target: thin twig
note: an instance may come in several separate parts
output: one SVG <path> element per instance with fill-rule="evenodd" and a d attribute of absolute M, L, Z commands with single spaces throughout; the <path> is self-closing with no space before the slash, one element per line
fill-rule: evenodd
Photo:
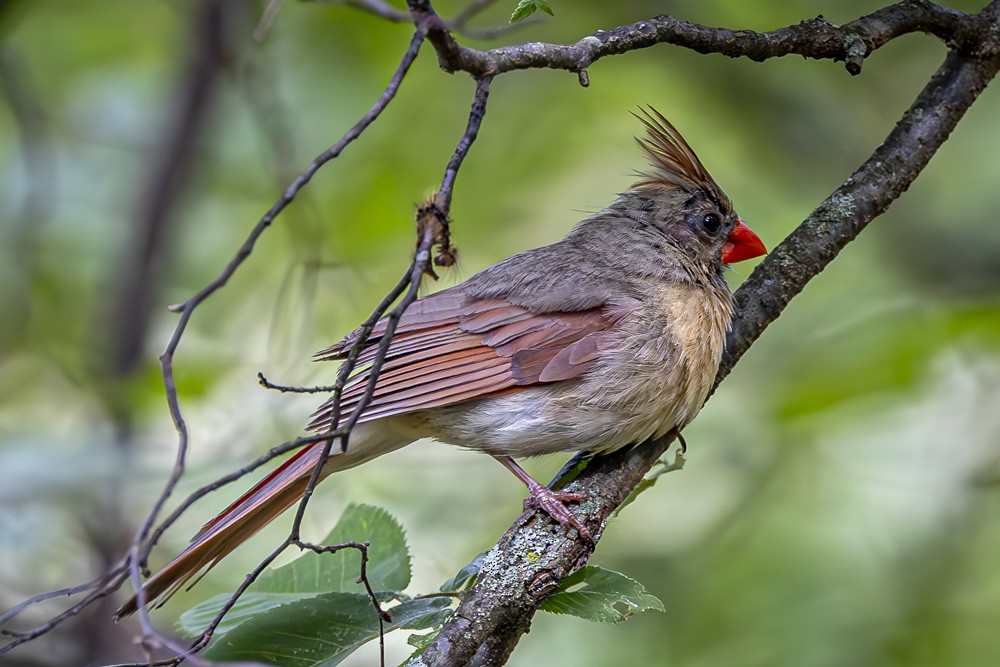
<path fill-rule="evenodd" d="M 139 533 L 139 542 L 144 539 L 163 505 L 172 493 L 183 470 L 188 444 L 187 428 L 179 407 L 172 369 L 173 357 L 193 312 L 206 299 L 224 286 L 239 267 L 251 254 L 257 241 L 275 219 L 295 198 L 299 192 L 323 165 L 335 158 L 367 128 L 382 112 L 393 98 L 398 88 L 416 57 L 425 35 L 423 30 L 417 29 L 406 52 L 389 83 L 377 102 L 369 110 L 339 141 L 315 158 L 305 170 L 297 176 L 267 213 L 259 220 L 238 251 L 219 275 L 186 302 L 175 308 L 181 315 L 161 360 L 169 410 L 180 438 L 177 459 L 172 476 Z M 144 548 L 142 561 L 145 562 L 145 555 L 153 545 L 148 543 Z"/>
<path fill-rule="evenodd" d="M 258 382 L 262 387 L 284 393 L 303 393 L 307 394 L 324 393 L 330 393 L 336 389 L 336 385 L 322 385 L 307 387 L 292 386 L 276 384 L 269 380 L 262 372 L 258 372 Z"/>
<path fill-rule="evenodd" d="M 382 608 L 367 578 L 367 546 L 352 542 L 335 545 L 318 546 L 302 542 L 300 538 L 301 524 L 312 493 L 321 476 L 323 465 L 330 454 L 334 440 L 339 439 L 345 444 L 353 424 L 351 420 L 339 431 L 335 425 L 339 418 L 339 405 L 334 412 L 334 428 L 336 435 L 325 433 L 299 440 L 312 441 L 313 445 L 321 443 L 323 448 L 297 507 L 296 513 L 288 536 L 246 576 L 202 633 L 188 649 L 178 652 L 175 658 L 178 662 L 189 657 L 207 646 L 222 621 L 246 590 L 252 585 L 274 560 L 290 546 L 313 550 L 318 553 L 330 553 L 347 548 L 355 548 L 362 552 L 362 562 L 359 580 L 363 583 L 379 618 L 382 653 L 382 664 L 384 664 L 384 620 L 388 619 L 388 615 Z M 425 234 L 407 276 L 409 287 L 406 294 L 390 315 L 397 320 L 417 296 L 420 280 L 430 261 L 430 248 L 434 240 L 430 234 Z M 392 300 L 395 287 L 369 319 L 374 323 Z M 364 346 L 368 336 L 361 336 L 354 344 L 352 352 Z M 340 371 L 345 380 L 350 368 Z M 241 470 L 239 474 L 227 476 L 235 479 L 245 473 Z M 381 365 L 384 361 L 384 355 L 374 363 Z M 388 327 L 385 336 L 392 338 Z M 274 456 L 269 456 L 264 458 L 269 461 Z M 358 412 L 364 408 L 359 404 Z"/>
<path fill-rule="evenodd" d="M 171 648 L 182 659 L 189 656 L 183 647 L 178 646 L 155 631 L 149 618 L 144 592 L 141 587 L 140 572 L 145 570 L 148 554 L 162 533 L 163 526 L 150 533 L 163 507 L 171 496 L 185 468 L 189 439 L 188 429 L 180 408 L 173 372 L 173 358 L 192 315 L 196 308 L 209 297 L 223 287 L 252 252 L 257 241 L 278 215 L 287 207 L 321 167 L 336 157 L 366 129 L 382 112 L 393 98 L 418 53 L 427 31 L 418 26 L 393 76 L 378 100 L 361 119 L 337 142 L 313 160 L 305 170 L 296 177 L 266 214 L 259 220 L 237 252 L 218 276 L 184 303 L 170 308 L 181 315 L 160 359 L 168 408 L 178 434 L 178 447 L 174 468 L 163 490 L 137 532 L 126 557 L 127 576 L 136 586 L 139 617 L 144 639 L 150 646 Z M 94 602 L 114 592 L 126 577 L 126 571 L 112 571 L 103 586 L 91 587 L 92 593 L 66 611 L 34 629 L 19 634 L 16 639 L 0 648 L 0 655 L 25 642 L 47 633 Z M 18 606 L 16 613 L 45 599 L 50 599 L 55 594 L 43 594 Z M 285 449 L 277 448 L 273 450 L 285 451 L 318 441 L 319 437 L 299 439 Z M 216 488 L 255 468 L 252 464 L 244 468 L 241 473 L 209 487 Z M 176 511 L 165 523 L 171 522 L 180 514 Z"/>
<path fill-rule="evenodd" d="M 0 616 L 0 625 L 15 617 L 28 608 L 47 600 L 59 597 L 70 597 L 89 590 L 103 587 L 124 568 L 124 558 L 119 564 L 107 572 L 87 583 L 48 592 L 31 597 L 12 608 Z M 2 634 L 13 634 L 4 630 Z"/>
<path fill-rule="evenodd" d="M 179 437 L 178 452 L 173 472 L 166 486 L 137 535 L 134 545 L 143 545 L 133 549 L 134 560 L 129 564 L 133 580 L 137 580 L 140 567 L 145 568 L 146 559 L 155 542 L 146 538 L 161 509 L 172 493 L 184 470 L 189 435 L 180 408 L 173 376 L 173 356 L 194 310 L 206 299 L 225 285 L 229 279 L 252 252 L 256 242 L 277 216 L 296 196 L 322 166 L 339 155 L 351 143 L 379 116 L 393 98 L 418 53 L 426 32 L 418 26 L 396 71 L 379 99 L 360 120 L 336 143 L 317 157 L 292 183 L 272 207 L 258 222 L 234 257 L 214 280 L 178 308 L 181 316 L 161 360 L 169 410 Z M 145 593 L 140 584 L 136 592 L 139 615 L 145 637 L 154 634 L 146 606 Z M 238 596 L 232 599 L 233 605 Z"/>
<path fill-rule="evenodd" d="M 488 76 L 477 80 L 475 92 L 467 126 L 452 157 L 447 166 L 441 186 L 438 191 L 437 204 L 443 211 L 445 216 L 449 215 L 455 180 L 459 170 L 472 144 L 477 137 L 485 112 L 489 94 L 489 90 L 493 77 Z"/>
<path fill-rule="evenodd" d="M 125 567 L 119 566 L 108 573 L 100 586 L 88 586 L 82 589 L 92 591 L 80 601 L 46 622 L 36 627 L 26 631 L 3 630 L 0 634 L 14 638 L 12 642 L 0 647 L 0 656 L 4 655 L 14 648 L 45 634 L 66 620 L 75 616 L 89 605 L 113 593 L 125 578 Z M 51 599 L 52 595 L 44 594 L 27 601 L 31 604 L 35 604 L 45 599 Z M 16 608 L 19 613 L 30 604 L 23 604 Z"/>
<path fill-rule="evenodd" d="M 191 645 L 190 652 L 196 652 L 206 646 L 223 619 L 240 597 L 278 555 L 291 545 L 321 553 L 334 552 L 348 547 L 361 549 L 362 558 L 360 582 L 364 584 L 379 618 L 379 636 L 381 657 L 384 665 L 384 623 L 392 620 L 382 608 L 366 576 L 367 544 L 362 548 L 356 542 L 320 546 L 302 542 L 300 538 L 301 524 L 314 489 L 321 477 L 323 465 L 331 453 L 334 440 L 339 438 L 343 452 L 347 449 L 349 435 L 373 396 L 379 373 L 384 364 L 395 329 L 406 310 L 417 298 L 422 277 L 430 268 L 431 250 L 441 237 L 441 231 L 431 225 L 418 225 L 421 235 L 414 259 L 407 274 L 385 297 L 362 327 L 352 345 L 347 358 L 339 370 L 331 413 L 330 432 L 316 437 L 323 438 L 322 450 L 298 505 L 289 536 L 247 576 L 199 638 Z M 365 391 L 346 423 L 340 427 L 340 392 L 351 374 L 359 354 L 365 347 L 373 329 L 389 305 L 396 299 L 405 285 L 406 293 L 385 318 L 386 324 L 370 369 Z M 457 172 L 477 136 L 485 111 L 490 80 L 486 78 L 477 83 L 467 126 L 445 171 L 438 197 L 442 220 L 446 220 Z"/>

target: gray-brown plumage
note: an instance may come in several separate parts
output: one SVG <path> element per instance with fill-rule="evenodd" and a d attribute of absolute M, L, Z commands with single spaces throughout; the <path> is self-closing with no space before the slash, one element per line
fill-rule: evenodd
<path fill-rule="evenodd" d="M 336 453 L 324 464 L 323 475 L 350 468 L 426 436 L 489 453 L 523 479 L 534 497 L 554 518 L 585 533 L 587 527 L 560 502 L 567 499 L 539 486 L 518 468 L 511 458 L 574 450 L 610 451 L 686 425 L 700 410 L 716 374 L 732 312 L 731 296 L 722 275 L 723 264 L 764 254 L 762 242 L 740 221 L 728 199 L 678 132 L 656 111 L 641 116 L 648 134 L 638 142 L 651 161 L 651 170 L 607 208 L 579 223 L 563 241 L 510 257 L 474 275 L 464 283 L 414 302 L 401 318 L 371 400 L 360 417 L 346 453 Z M 300 498 L 323 447 L 316 444 L 299 452 L 203 528 L 182 554 L 146 584 L 147 600 L 162 599 L 207 566 L 211 566 Z M 383 320 L 366 343 L 358 368 L 342 395 L 342 422 L 354 410 L 367 386 L 369 367 L 386 326 Z M 343 359 L 359 334 L 355 332 L 316 355 L 321 360 Z M 309 428 L 321 432 L 330 428 L 332 400 L 316 412 Z M 133 599 L 119 611 L 121 615 L 135 610 Z"/>

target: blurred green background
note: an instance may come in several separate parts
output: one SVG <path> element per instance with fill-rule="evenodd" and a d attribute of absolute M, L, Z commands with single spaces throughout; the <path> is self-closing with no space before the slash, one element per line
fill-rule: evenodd
<path fill-rule="evenodd" d="M 753 347 L 687 432 L 689 459 L 613 522 L 592 561 L 641 580 L 668 608 L 612 627 L 540 613 L 509 664 L 736 666 L 992 665 L 1000 654 L 1000 132 L 1000 85 L 981 97 L 912 188 L 816 279 Z M 91 579 L 120 554 L 171 471 L 176 445 L 156 361 L 176 322 L 165 306 L 185 300 L 215 276 L 294 174 L 350 127 L 376 100 L 407 44 L 412 30 L 333 3 L 284 1 L 263 41 L 251 38 L 266 3 L 224 1 L 215 69 L 191 76 L 203 3 L 142 0 L 0 2 L 0 532 L 0 610 L 33 594 Z M 750 225 L 773 247 L 871 153 L 943 59 L 945 46 L 924 35 L 908 35 L 878 51 L 853 78 L 839 64 L 789 57 L 760 64 L 662 46 L 603 60 L 591 67 L 588 90 L 567 72 L 529 71 L 497 78 L 479 139 L 459 176 L 452 212 L 460 262 L 429 289 L 449 285 L 514 252 L 556 240 L 577 220 L 609 203 L 643 165 L 631 138 L 641 130 L 629 111 L 651 103 L 679 126 Z M 181 492 L 200 486 L 297 434 L 320 398 L 267 392 L 257 385 L 256 371 L 287 384 L 330 383 L 336 367 L 310 363 L 310 355 L 352 329 L 403 271 L 413 250 L 412 207 L 433 190 L 464 127 L 474 85 L 467 76 L 443 74 L 427 46 L 386 114 L 338 160 L 324 168 L 276 223 L 235 278 L 196 312 L 174 362 L 180 396 L 193 441 Z M 309 537 L 323 536 L 348 501 L 376 503 L 401 518 L 415 554 L 415 593 L 430 591 L 495 540 L 519 511 L 524 489 L 488 457 L 421 442 L 325 483 L 307 517 Z M 664 13 L 705 24 L 766 30 L 818 15 L 842 23 L 881 6 L 882 2 L 551 1 L 557 15 L 491 42 L 462 41 L 480 47 L 533 40 L 572 42 L 593 31 Z M 80 664 L 137 658 L 131 623 L 112 625 L 112 602 L 9 656 L 10 664 Z M 154 616 L 164 631 L 192 603 L 233 588 L 288 527 L 283 519 Z M 197 505 L 165 537 L 152 565 L 163 565 L 238 490 L 225 488 Z M 477 19 L 476 26 L 502 25 L 516 2 L 507 0 Z M 529 461 L 528 470 L 545 479 L 564 459 Z M 390 663 L 409 655 L 403 634 L 389 639 Z M 65 601 L 27 612 L 22 624 L 43 620 Z M 449 17 L 465 3 L 439 1 L 436 8 Z M 344 664 L 372 664 L 370 646 Z M 752 261 L 729 273 L 735 285 L 752 269 Z M 958 10 L 976 11 L 986 2 L 950 2 Z M 186 104 L 193 122 L 178 125 Z"/>

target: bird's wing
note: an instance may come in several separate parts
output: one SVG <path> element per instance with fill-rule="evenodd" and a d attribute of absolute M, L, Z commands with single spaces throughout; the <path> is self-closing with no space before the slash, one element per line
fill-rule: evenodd
<path fill-rule="evenodd" d="M 538 384 L 579 378 L 592 367 L 607 344 L 615 324 L 629 309 L 606 304 L 578 311 L 536 313 L 498 297 L 468 299 L 460 290 L 450 289 L 412 303 L 401 318 L 389 346 L 373 394 L 358 421 L 364 421 L 452 404 L 474 398 Z M 386 328 L 384 319 L 377 324 L 359 356 L 357 369 L 345 387 L 341 401 L 341 423 L 349 417 L 366 391 L 373 363 Z M 319 359 L 344 359 L 360 335 L 357 330 L 340 342 L 316 354 Z M 315 413 L 309 428 L 325 431 L 331 427 L 332 398 Z"/>
<path fill-rule="evenodd" d="M 615 324 L 630 308 L 608 304 L 574 310 L 569 303 L 566 311 L 534 313 L 501 297 L 468 297 L 456 287 L 414 302 L 401 317 L 370 401 L 359 421 L 452 404 L 469 399 L 528 386 L 580 377 L 590 369 L 605 349 Z M 323 449 L 322 442 L 303 448 L 202 528 L 185 551 L 144 585 L 146 602 L 162 601 L 201 571 L 212 566 L 301 497 Z M 359 366 L 343 391 L 341 415 L 348 419 L 365 391 L 379 344 L 386 331 L 386 319 L 378 322 L 359 356 Z M 357 330 L 339 343 L 317 354 L 320 359 L 343 359 L 360 336 Z M 329 400 L 315 415 L 310 428 L 329 430 L 332 406 Z M 118 616 L 132 614 L 138 606 L 135 596 L 119 609 Z M 324 475 L 334 471 L 336 456 L 325 464 Z"/>

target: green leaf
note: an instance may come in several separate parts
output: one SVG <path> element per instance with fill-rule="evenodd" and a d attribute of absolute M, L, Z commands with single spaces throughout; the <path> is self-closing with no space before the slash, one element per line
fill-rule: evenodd
<path fill-rule="evenodd" d="M 524 19 L 533 14 L 537 8 L 532 0 L 520 0 L 513 12 L 509 20 L 510 23 L 514 23 Z"/>
<path fill-rule="evenodd" d="M 219 638 L 203 655 L 206 659 L 224 661 L 256 661 L 288 667 L 334 666 L 363 644 L 379 635 L 378 617 L 369 598 L 364 594 L 335 592 L 299 600 L 258 614 Z M 450 613 L 451 600 L 440 597 L 404 601 L 389 610 L 393 622 L 385 624 L 385 632 L 398 628 L 423 629 L 438 626 Z"/>
<path fill-rule="evenodd" d="M 403 530 L 399 523 L 384 509 L 368 505 L 352 505 L 346 508 L 337 524 L 322 543 L 332 545 L 351 541 L 369 542 L 367 576 L 374 591 L 401 591 L 410 584 L 410 558 Z M 264 573 L 253 587 L 253 592 L 294 593 L 360 592 L 364 590 L 361 584 L 356 583 L 360 572 L 360 553 L 355 549 L 345 549 L 335 553 L 320 554 L 308 552 L 287 565 Z"/>
<path fill-rule="evenodd" d="M 461 568 L 457 574 L 442 584 L 439 590 L 442 592 L 458 592 L 473 586 L 481 568 L 482 562 L 486 552 L 482 552 L 475 557 L 471 562 Z"/>
<path fill-rule="evenodd" d="M 359 593 L 364 591 L 363 585 L 356 582 L 360 572 L 360 553 L 355 549 L 345 549 L 331 554 L 319 554 L 308 552 L 285 566 L 267 570 L 227 614 L 215 635 L 226 633 L 242 623 L 263 613 L 322 593 L 339 592 Z M 394 518 L 383 509 L 366 505 L 351 505 L 346 508 L 337 524 L 325 539 L 323 544 L 338 544 L 351 541 L 369 541 L 367 574 L 373 590 L 395 593 L 406 588 L 410 580 L 410 557 L 402 528 Z M 230 596 L 224 593 L 209 599 L 184 612 L 178 620 L 178 631 L 190 636 L 200 635 L 222 608 Z"/>
<path fill-rule="evenodd" d="M 552 490 L 559 490 L 564 488 L 584 471 L 593 459 L 595 455 L 583 452 L 578 453 L 563 466 L 549 485 Z"/>
<path fill-rule="evenodd" d="M 544 600 L 540 608 L 551 613 L 572 615 L 589 620 L 610 623 L 618 623 L 637 613 L 648 610 L 666 611 L 662 601 L 648 592 L 642 584 L 622 574 L 594 566 L 586 566 L 563 579 L 557 591 Z"/>
<path fill-rule="evenodd" d="M 437 627 L 429 633 L 423 634 L 412 634 L 407 638 L 407 643 L 417 649 L 409 656 L 408 661 L 420 655 L 430 646 L 440 633 L 442 627 Z M 442 623 L 447 619 L 445 618 Z"/>
<path fill-rule="evenodd" d="M 554 13 L 546 0 L 519 0 L 518 4 L 514 10 L 509 20 L 510 24 L 524 19 L 533 14 L 536 10 L 540 10 L 554 17 Z"/>
<path fill-rule="evenodd" d="M 312 595 L 306 594 L 283 594 L 247 592 L 242 595 L 217 628 L 216 635 L 227 632 L 252 617 L 263 612 Z M 197 637 L 208 627 L 231 596 L 227 593 L 217 595 L 202 602 L 181 614 L 177 624 L 178 632 L 189 637 Z"/>

